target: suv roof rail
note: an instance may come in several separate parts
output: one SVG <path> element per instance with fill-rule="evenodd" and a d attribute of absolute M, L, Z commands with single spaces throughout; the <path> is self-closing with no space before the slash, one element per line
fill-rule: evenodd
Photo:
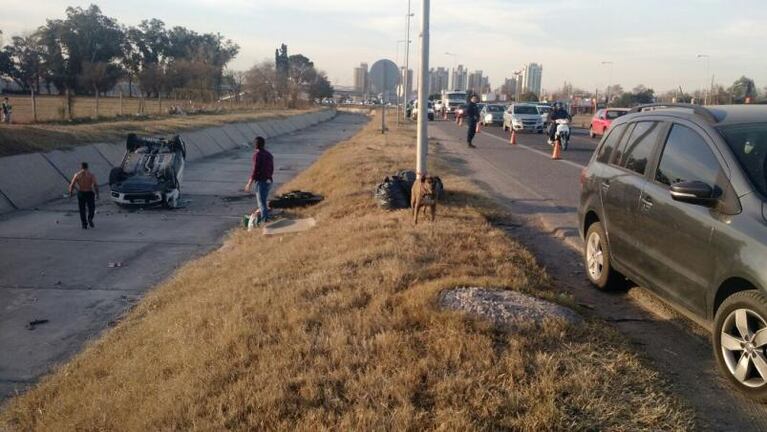
<path fill-rule="evenodd" d="M 713 114 L 710 110 L 702 106 L 693 104 L 677 103 L 652 103 L 637 106 L 632 108 L 629 113 L 636 113 L 659 108 L 676 108 L 692 110 L 696 114 L 702 117 L 711 123 L 718 123 L 718 119 Z"/>

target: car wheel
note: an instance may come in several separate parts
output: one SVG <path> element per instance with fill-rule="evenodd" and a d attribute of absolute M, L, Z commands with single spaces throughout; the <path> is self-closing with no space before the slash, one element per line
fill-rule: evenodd
<path fill-rule="evenodd" d="M 617 284 L 619 276 L 613 269 L 606 235 L 600 222 L 594 222 L 589 228 L 586 235 L 586 240 L 584 250 L 584 256 L 586 269 L 586 273 L 591 283 L 601 290 L 608 290 L 614 288 Z"/>
<path fill-rule="evenodd" d="M 767 300 L 763 294 L 755 290 L 738 292 L 727 298 L 720 307 L 716 314 L 714 322 L 714 353 L 718 364 L 723 373 L 728 376 L 731 383 L 750 398 L 760 401 L 767 401 Z"/>
<path fill-rule="evenodd" d="M 591 139 L 592 137 L 592 139 L 596 137 L 596 135 L 593 129 L 593 127 L 590 127 L 589 130 L 589 135 Z"/>

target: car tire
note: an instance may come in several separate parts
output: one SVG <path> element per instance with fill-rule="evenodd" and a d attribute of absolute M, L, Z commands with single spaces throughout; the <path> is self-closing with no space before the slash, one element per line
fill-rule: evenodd
<path fill-rule="evenodd" d="M 596 138 L 596 135 L 593 129 L 593 127 L 590 127 L 589 130 L 589 135 L 592 139 Z"/>
<path fill-rule="evenodd" d="M 585 238 L 584 253 L 583 253 L 586 270 L 586 274 L 590 282 L 596 287 L 601 290 L 610 290 L 617 287 L 620 276 L 612 267 L 612 262 L 606 235 L 604 230 L 600 222 L 595 222 L 588 227 Z"/>
<path fill-rule="evenodd" d="M 713 348 L 716 361 L 722 373 L 727 376 L 731 384 L 748 397 L 761 402 L 767 401 L 767 298 L 760 292 L 756 290 L 739 291 L 727 298 L 718 309 L 714 319 L 713 338 Z M 745 376 L 740 376 L 740 370 L 744 370 Z M 750 334 L 743 337 L 743 331 Z M 745 329 L 740 328 L 745 321 Z"/>

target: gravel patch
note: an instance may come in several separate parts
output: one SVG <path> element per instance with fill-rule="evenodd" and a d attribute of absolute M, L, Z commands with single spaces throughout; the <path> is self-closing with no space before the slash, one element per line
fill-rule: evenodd
<path fill-rule="evenodd" d="M 582 317 L 569 308 L 514 291 L 483 288 L 477 287 L 460 287 L 441 292 L 439 299 L 439 304 L 442 308 L 461 311 L 488 319 L 499 327 L 514 328 L 516 324 L 534 322 L 540 325 L 546 318 L 560 318 L 572 324 L 582 322 Z"/>

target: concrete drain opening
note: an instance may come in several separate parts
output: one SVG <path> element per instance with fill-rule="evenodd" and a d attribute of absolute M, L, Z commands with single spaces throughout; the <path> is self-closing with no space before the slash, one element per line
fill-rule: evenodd
<path fill-rule="evenodd" d="M 514 291 L 492 289 L 477 287 L 460 287 L 443 291 L 439 296 L 438 303 L 441 308 L 466 312 L 489 320 L 499 327 L 513 329 L 515 325 L 534 322 L 539 325 L 547 318 L 562 319 L 571 324 L 577 324 L 584 319 L 574 311 L 563 306 Z"/>

